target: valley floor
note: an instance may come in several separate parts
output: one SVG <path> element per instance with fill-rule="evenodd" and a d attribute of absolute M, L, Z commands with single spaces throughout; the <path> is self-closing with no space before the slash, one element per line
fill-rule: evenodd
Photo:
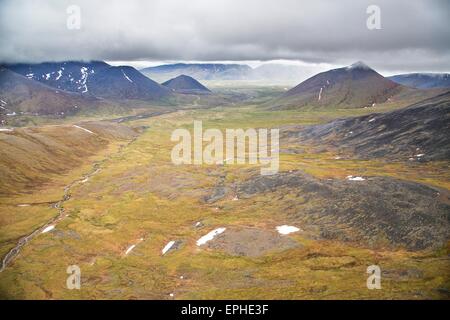
<path fill-rule="evenodd" d="M 309 145 L 287 145 L 280 143 L 280 180 L 259 180 L 259 167 L 247 165 L 200 166 L 172 164 L 170 135 L 175 128 L 192 128 L 193 120 L 203 120 L 204 128 L 253 128 L 324 123 L 336 118 L 374 112 L 370 110 L 296 111 L 266 111 L 253 106 L 178 111 L 123 123 L 140 131 L 137 136 L 110 137 L 101 150 L 88 155 L 76 165 L 42 184 L 30 186 L 28 194 L 16 193 L 0 198 L 0 253 L 3 258 L 23 236 L 39 230 L 0 274 L 0 297 L 9 299 L 449 299 L 450 281 L 449 245 L 417 250 L 419 235 L 403 234 L 397 244 L 388 227 L 371 224 L 371 210 L 382 201 L 388 201 L 400 212 L 407 212 L 406 201 L 421 207 L 436 200 L 437 193 L 448 202 L 450 174 L 448 161 L 425 162 L 387 161 L 380 159 L 362 160 L 346 155 L 314 149 Z M 377 264 L 381 269 L 381 290 L 368 290 L 366 267 Z M 67 268 L 72 265 L 80 266 L 81 290 L 70 290 L 66 288 Z M 339 206 L 352 208 L 356 200 L 361 206 L 347 224 L 341 221 Z M 216 239 L 199 246 L 196 241 L 217 228 L 226 228 Z M 283 225 L 296 226 L 300 231 L 280 236 L 276 228 Z M 65 212 L 58 221 L 51 221 L 61 212 L 51 204 L 59 202 Z M 365 177 L 365 181 L 348 181 L 349 175 Z M 364 190 L 367 198 L 356 198 L 357 190 Z M 436 233 L 449 234 L 445 224 Z M 321 196 L 322 190 L 329 190 L 331 196 Z M 296 149 L 295 153 L 283 153 L 284 149 Z M 418 197 L 414 188 L 425 190 Z M 324 207 L 328 210 L 326 216 L 319 213 Z"/>

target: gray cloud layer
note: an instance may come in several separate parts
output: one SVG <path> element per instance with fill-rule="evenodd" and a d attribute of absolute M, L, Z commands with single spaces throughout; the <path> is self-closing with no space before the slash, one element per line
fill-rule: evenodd
<path fill-rule="evenodd" d="M 343 0 L 339 1 L 251 0 L 161 0 L 95 1 L 91 0 L 49 1 L 6 0 L 0 2 L 0 61 L 41 61 L 75 59 L 128 60 L 258 60 L 289 59 L 336 64 L 344 64 L 359 60 L 363 60 L 377 68 L 388 70 L 413 70 L 450 71 L 450 1 L 419 0 L 415 1 L 399 0 Z M 372 3 L 381 7 L 381 30 L 367 30 L 366 25 L 366 7 Z M 81 30 L 70 30 L 66 28 L 67 8 L 71 3 L 81 7 Z"/>

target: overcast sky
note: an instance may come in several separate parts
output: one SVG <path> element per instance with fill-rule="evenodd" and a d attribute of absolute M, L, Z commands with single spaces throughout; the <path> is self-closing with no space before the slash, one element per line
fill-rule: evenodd
<path fill-rule="evenodd" d="M 303 63 L 324 66 L 345 65 L 361 59 L 376 69 L 389 72 L 404 71 L 427 71 L 450 72 L 450 1 L 418 0 L 339 0 L 310 1 L 288 0 L 150 0 L 144 1 L 122 0 L 96 1 L 58 0 L 52 1 L 0 0 L 0 62 L 33 62 L 74 59 L 118 61 L 141 66 L 171 61 L 249 61 L 255 65 L 262 62 L 276 59 L 299 64 Z M 381 30 L 369 30 L 366 25 L 367 16 L 366 10 L 369 4 L 379 5 L 381 12 Z M 67 7 L 74 4 L 81 8 L 81 29 L 69 30 L 67 26 Z"/>

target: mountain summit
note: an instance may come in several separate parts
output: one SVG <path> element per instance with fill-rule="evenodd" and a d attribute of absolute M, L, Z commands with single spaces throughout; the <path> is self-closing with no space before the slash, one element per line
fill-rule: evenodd
<path fill-rule="evenodd" d="M 368 65 L 361 61 L 357 61 L 346 68 L 348 70 L 358 69 L 367 70 L 372 70 Z"/>

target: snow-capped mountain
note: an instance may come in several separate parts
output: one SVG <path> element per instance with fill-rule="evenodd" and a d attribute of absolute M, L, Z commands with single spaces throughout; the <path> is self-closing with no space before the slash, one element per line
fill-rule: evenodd
<path fill-rule="evenodd" d="M 54 88 L 66 91 L 104 98 L 121 99 L 135 99 L 150 100 L 159 99 L 170 94 L 170 90 L 148 78 L 132 67 L 126 66 L 114 67 L 102 61 L 93 61 L 89 62 L 77 61 L 67 61 L 65 62 L 48 62 L 36 64 L 20 64 L 4 65 L 10 70 L 20 74 L 31 80 L 37 81 Z"/>
<path fill-rule="evenodd" d="M 94 109 L 102 102 L 93 96 L 88 96 L 78 93 L 59 90 L 28 78 L 3 67 L 0 67 L 0 115 L 13 116 L 18 114 L 49 115 L 60 115 L 60 116 L 77 113 L 80 109 L 87 108 Z"/>
<path fill-rule="evenodd" d="M 89 92 L 87 84 L 90 77 L 104 69 L 111 66 L 105 62 L 99 61 L 86 62 L 80 61 L 67 61 L 65 62 L 48 62 L 36 64 L 20 64 L 6 65 L 7 68 L 28 78 L 29 79 L 38 81 L 52 87 L 66 91 L 82 93 L 84 94 Z"/>

